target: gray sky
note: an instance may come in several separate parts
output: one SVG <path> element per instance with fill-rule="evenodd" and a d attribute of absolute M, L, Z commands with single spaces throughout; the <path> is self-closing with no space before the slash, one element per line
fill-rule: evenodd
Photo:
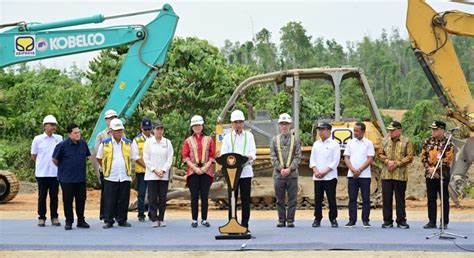
<path fill-rule="evenodd" d="M 33 0 L 0 0 L 0 24 L 20 21 L 31 22 L 49 22 L 101 14 L 106 16 L 144 10 L 161 8 L 164 3 L 170 3 L 180 18 L 175 35 L 180 37 L 195 36 L 207 40 L 212 44 L 220 48 L 226 39 L 243 42 L 252 39 L 254 33 L 266 27 L 272 34 L 272 40 L 277 43 L 280 37 L 279 29 L 290 21 L 301 21 L 308 34 L 314 38 L 321 37 L 328 39 L 334 39 L 340 44 L 345 46 L 347 41 L 360 41 L 365 35 L 374 38 L 379 37 L 383 29 L 390 31 L 394 28 L 399 28 L 402 37 L 407 38 L 405 26 L 406 0 L 376 1 L 337 0 L 289 1 L 269 1 L 265 0 L 245 1 L 232 1 L 228 0 L 210 1 L 171 0 L 167 1 L 147 0 L 71 0 L 55 1 Z M 87 68 L 87 64 L 98 52 L 92 52 L 72 56 L 55 58 L 41 61 L 44 66 L 60 68 L 69 67 L 74 60 L 78 66 L 83 69 Z M 137 24 L 145 24 L 156 16 L 150 14 L 128 18 L 112 20 L 96 25 L 86 25 L 82 27 L 106 27 L 114 25 Z M 466 12 L 474 13 L 474 6 L 454 3 L 448 1 L 432 0 L 427 2 L 437 11 L 441 11 L 457 9 Z"/>

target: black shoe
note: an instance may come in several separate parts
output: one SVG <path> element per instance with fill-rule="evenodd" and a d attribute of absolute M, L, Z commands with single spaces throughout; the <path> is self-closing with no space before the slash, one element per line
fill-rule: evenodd
<path fill-rule="evenodd" d="M 126 222 L 121 222 L 123 223 L 119 223 L 117 224 L 121 227 L 131 227 L 132 225 L 130 223 Z"/>
<path fill-rule="evenodd" d="M 296 227 L 295 226 L 294 222 L 287 222 L 287 227 L 292 228 Z"/>
<path fill-rule="evenodd" d="M 350 228 L 356 227 L 354 226 L 357 224 L 353 221 L 349 221 L 345 226 L 345 227 Z"/>
<path fill-rule="evenodd" d="M 331 222 L 331 227 L 336 228 L 338 227 L 338 223 L 336 219 L 333 220 L 329 222 Z"/>
<path fill-rule="evenodd" d="M 72 224 L 66 224 L 65 226 L 65 230 L 72 230 Z"/>
<path fill-rule="evenodd" d="M 312 227 L 316 227 L 314 228 L 319 227 L 321 226 L 321 222 L 322 221 L 318 220 L 315 219 L 312 224 Z"/>
<path fill-rule="evenodd" d="M 90 225 L 86 222 L 84 221 L 80 221 L 82 222 L 78 222 L 77 225 L 78 228 L 90 228 Z"/>
<path fill-rule="evenodd" d="M 393 228 L 393 223 L 391 222 L 385 222 L 382 224 L 382 228 Z"/>
<path fill-rule="evenodd" d="M 422 227 L 425 229 L 431 229 L 436 228 L 436 224 L 434 223 L 429 222 Z"/>
<path fill-rule="evenodd" d="M 285 227 L 285 222 L 278 222 L 277 227 Z"/>
<path fill-rule="evenodd" d="M 145 217 L 140 217 L 138 218 L 139 222 L 145 222 Z"/>
<path fill-rule="evenodd" d="M 201 221 L 201 225 L 203 225 L 205 227 L 210 227 L 211 226 L 209 222 L 205 220 L 203 220 Z"/>
<path fill-rule="evenodd" d="M 198 226 L 198 222 L 196 221 L 197 222 L 192 222 L 191 225 L 192 228 L 197 228 Z"/>
<path fill-rule="evenodd" d="M 368 221 L 364 221 L 363 223 L 363 227 L 366 228 L 370 228 L 371 226 Z"/>
<path fill-rule="evenodd" d="M 113 224 L 107 223 L 103 225 L 103 229 L 109 229 L 113 227 Z"/>
<path fill-rule="evenodd" d="M 448 228 L 448 224 L 444 224 L 444 229 L 447 229 Z M 441 229 L 441 225 L 440 223 L 439 229 Z M 435 227 L 436 227 L 436 226 L 435 225 Z"/>
<path fill-rule="evenodd" d="M 397 223 L 397 227 L 403 229 L 408 229 L 409 227 L 409 225 L 405 222 L 399 222 L 401 223 Z"/>

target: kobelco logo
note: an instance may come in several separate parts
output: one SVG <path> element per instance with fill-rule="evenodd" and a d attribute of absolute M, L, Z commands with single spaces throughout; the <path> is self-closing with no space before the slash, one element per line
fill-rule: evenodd
<path fill-rule="evenodd" d="M 104 44 L 105 40 L 105 36 L 101 33 L 94 33 L 90 34 L 85 34 L 73 36 L 61 37 L 55 37 L 50 39 L 50 50 L 60 50 L 68 48 L 79 48 L 91 46 L 98 46 Z"/>

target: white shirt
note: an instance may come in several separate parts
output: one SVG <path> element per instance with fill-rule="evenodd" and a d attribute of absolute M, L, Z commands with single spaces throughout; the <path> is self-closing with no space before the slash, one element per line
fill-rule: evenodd
<path fill-rule="evenodd" d="M 52 161 L 52 155 L 54 151 L 56 145 L 62 141 L 62 136 L 55 134 L 49 136 L 45 133 L 36 136 L 33 141 L 31 147 L 31 154 L 36 155 L 35 170 L 35 177 L 57 177 L 57 167 Z"/>
<path fill-rule="evenodd" d="M 349 156 L 351 164 L 357 169 L 361 167 L 365 162 L 369 156 L 375 157 L 375 152 L 373 143 L 365 137 L 360 140 L 355 138 L 349 141 L 344 152 L 344 156 Z M 370 165 L 365 169 L 363 170 L 359 177 L 362 178 L 371 178 L 371 170 Z M 349 168 L 348 172 L 347 177 L 354 177 L 352 172 Z"/>
<path fill-rule="evenodd" d="M 221 155 L 226 154 L 231 152 L 240 154 L 244 156 L 250 156 L 254 161 L 256 158 L 256 146 L 253 134 L 247 131 L 243 131 L 243 133 L 238 134 L 233 130 L 232 132 L 225 135 L 223 139 L 220 153 Z M 253 171 L 251 164 L 253 162 L 248 162 L 243 168 L 241 175 L 241 178 L 248 178 L 254 176 Z M 247 140 L 245 145 L 245 137 Z M 231 145 L 233 141 L 234 145 Z"/>
<path fill-rule="evenodd" d="M 164 137 L 163 136 L 159 143 L 154 136 L 145 142 L 144 147 L 143 153 L 143 157 L 146 167 L 145 176 L 144 180 L 160 180 L 167 181 L 169 180 L 171 167 L 172 165 L 174 152 L 172 144 L 170 140 Z M 156 170 L 154 169 L 165 171 L 164 176 L 161 178 L 151 171 Z"/>
<path fill-rule="evenodd" d="M 124 158 L 123 159 L 122 148 L 121 144 L 124 142 L 121 139 L 119 143 L 112 137 L 111 142 L 112 140 L 113 154 L 111 168 L 109 176 L 104 178 L 105 180 L 113 182 L 117 182 L 132 181 L 131 177 L 127 175 Z M 97 152 L 96 158 L 103 159 L 104 150 L 103 143 L 101 143 Z M 134 152 L 132 148 L 130 154 L 131 159 L 136 160 L 138 155 Z"/>
<path fill-rule="evenodd" d="M 313 180 L 324 181 L 333 180 L 331 179 L 337 178 L 337 168 L 340 161 L 340 145 L 331 139 L 329 138 L 324 141 L 320 140 L 314 142 L 311 153 L 310 159 L 310 163 L 309 167 L 312 168 L 316 166 L 318 170 L 322 170 L 328 167 L 333 169 L 322 178 L 318 178 L 313 175 Z"/>

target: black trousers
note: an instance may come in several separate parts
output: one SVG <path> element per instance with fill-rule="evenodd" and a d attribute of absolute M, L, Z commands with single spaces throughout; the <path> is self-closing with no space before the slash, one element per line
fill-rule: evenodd
<path fill-rule="evenodd" d="M 169 181 L 159 180 L 148 180 L 147 183 L 148 192 L 149 214 L 149 218 L 154 222 L 158 220 L 163 222 L 166 208 L 166 201 Z"/>
<path fill-rule="evenodd" d="M 440 179 L 434 179 L 426 178 L 427 195 L 428 217 L 430 223 L 436 224 L 437 216 L 437 196 L 441 194 L 440 189 L 441 188 L 440 183 Z M 444 224 L 449 224 L 449 194 L 448 187 L 449 183 L 449 179 L 443 179 L 443 209 L 444 207 L 443 214 Z"/>
<path fill-rule="evenodd" d="M 136 173 L 136 187 L 138 195 L 137 197 L 138 209 L 138 218 L 145 218 L 145 213 L 144 215 L 145 207 L 145 198 L 147 186 L 146 182 L 144 179 L 145 173 Z"/>
<path fill-rule="evenodd" d="M 59 182 L 57 181 L 57 177 L 36 177 L 37 182 L 38 186 L 38 204 L 37 211 L 39 216 L 38 219 L 42 219 L 46 220 L 47 207 L 46 206 L 48 192 L 49 192 L 50 202 L 50 208 L 51 218 L 58 218 L 58 200 Z"/>
<path fill-rule="evenodd" d="M 242 210 L 241 215 L 241 225 L 248 228 L 249 226 L 250 213 L 251 193 L 251 182 L 252 178 L 240 178 L 239 181 L 237 188 L 236 195 L 236 199 L 237 201 L 239 194 L 239 190 L 240 192 L 241 206 Z"/>
<path fill-rule="evenodd" d="M 104 180 L 104 216 L 105 222 L 109 224 L 114 224 L 114 217 L 119 224 L 127 222 L 129 201 L 130 195 L 130 181 L 119 182 L 115 182 Z"/>
<path fill-rule="evenodd" d="M 104 177 L 102 171 L 100 171 L 100 180 L 101 188 L 100 205 L 100 210 L 99 219 L 101 220 L 105 219 L 105 199 L 104 193 L 105 183 Z"/>
<path fill-rule="evenodd" d="M 349 212 L 349 220 L 355 222 L 357 221 L 357 202 L 359 190 L 360 189 L 362 200 L 362 221 L 369 222 L 370 208 L 370 188 L 371 178 L 358 178 L 348 177 L 348 184 L 349 206 L 348 204 Z"/>
<path fill-rule="evenodd" d="M 407 181 L 391 180 L 382 180 L 382 188 L 383 210 L 383 218 L 384 222 L 393 223 L 393 194 L 395 194 L 396 208 L 396 217 L 397 215 L 396 221 L 397 223 L 406 222 L 405 199 L 405 194 L 407 185 Z"/>
<path fill-rule="evenodd" d="M 207 220 L 208 208 L 208 200 L 209 192 L 211 184 L 211 177 L 206 174 L 198 175 L 193 173 L 188 179 L 188 185 L 190 190 L 191 196 L 191 200 L 192 220 L 196 221 L 198 219 L 199 197 L 201 200 L 201 220 Z"/>
<path fill-rule="evenodd" d="M 329 206 L 329 218 L 331 221 L 337 218 L 338 213 L 337 209 L 336 194 L 337 178 L 331 180 L 325 181 L 314 180 L 315 205 L 315 209 L 314 216 L 316 220 L 321 221 L 323 217 L 322 212 L 322 204 L 324 196 L 325 191 Z"/>
<path fill-rule="evenodd" d="M 74 221 L 73 204 L 74 199 L 75 201 L 75 208 L 77 217 L 79 222 L 84 222 L 85 220 L 84 214 L 86 199 L 86 182 L 71 183 L 67 183 L 61 182 L 61 186 L 63 199 L 64 212 L 66 219 L 66 224 L 72 225 Z"/>

